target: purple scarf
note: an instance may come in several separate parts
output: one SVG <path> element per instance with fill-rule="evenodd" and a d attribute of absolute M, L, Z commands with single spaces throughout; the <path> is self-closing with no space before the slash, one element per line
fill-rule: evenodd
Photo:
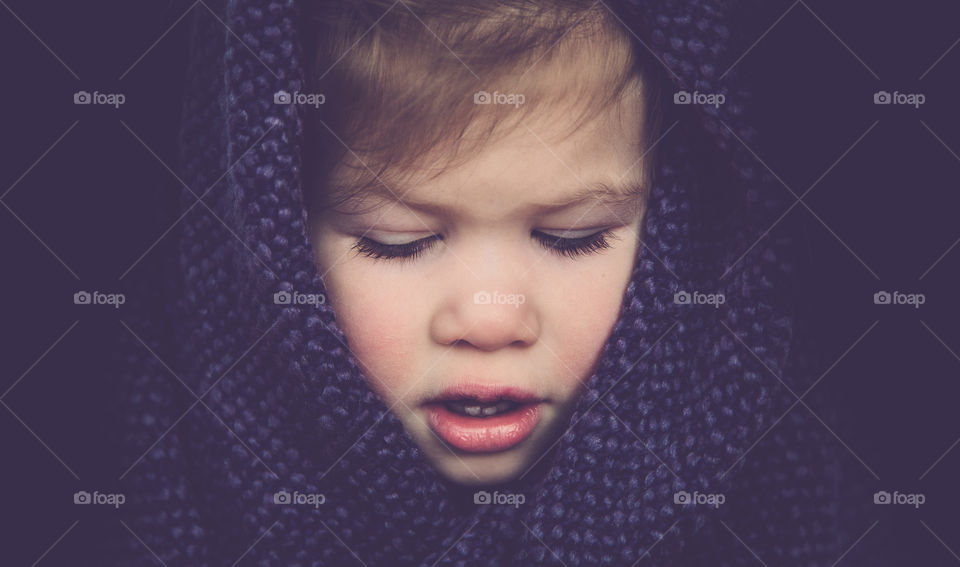
<path fill-rule="evenodd" d="M 401 425 L 365 382 L 328 305 L 279 305 L 272 300 L 277 292 L 325 293 L 308 238 L 300 173 L 302 124 L 297 105 L 273 104 L 276 90 L 298 91 L 304 83 L 297 37 L 297 1 L 233 0 L 209 4 L 224 22 L 197 10 L 183 126 L 182 209 L 192 206 L 178 226 L 179 251 L 151 288 L 161 307 L 137 328 L 164 363 L 137 343 L 128 344 L 126 451 L 132 466 L 126 475 L 125 521 L 140 538 L 115 554 L 120 564 L 155 564 L 148 548 L 168 565 L 436 565 L 635 565 L 758 565 L 754 552 L 768 565 L 820 565 L 835 562 L 848 542 L 831 505 L 836 497 L 836 473 L 819 429 L 794 413 L 777 422 L 794 400 L 783 384 L 795 389 L 805 363 L 790 313 L 791 242 L 762 232 L 783 209 L 784 194 L 744 145 L 756 143 L 749 122 L 748 90 L 729 69 L 756 34 L 739 3 L 708 0 L 609 3 L 625 24 L 664 64 L 676 91 L 724 93 L 723 105 L 667 104 L 656 182 L 649 200 L 641 247 L 618 320 L 566 431 L 535 471 L 499 491 L 526 495 L 522 506 L 475 505 L 474 490 L 449 485 L 430 467 Z M 684 304 L 682 292 L 724 294 L 723 306 Z M 308 505 L 285 505 L 284 493 Z"/>

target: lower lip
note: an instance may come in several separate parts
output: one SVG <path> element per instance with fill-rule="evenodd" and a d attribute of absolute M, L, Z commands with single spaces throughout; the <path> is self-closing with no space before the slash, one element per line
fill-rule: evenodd
<path fill-rule="evenodd" d="M 428 408 L 428 422 L 433 431 L 452 447 L 468 452 L 485 453 L 503 451 L 514 447 L 529 437 L 541 419 L 541 402 L 525 404 L 505 414 L 482 418 L 466 416 L 452 412 L 442 403 L 431 404 Z"/>

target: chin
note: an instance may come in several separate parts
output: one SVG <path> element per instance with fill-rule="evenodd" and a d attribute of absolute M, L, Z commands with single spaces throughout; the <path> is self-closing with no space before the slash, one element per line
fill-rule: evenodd
<path fill-rule="evenodd" d="M 489 486 L 509 483 L 517 479 L 525 473 L 535 459 L 531 458 L 526 452 L 518 450 L 495 454 L 477 455 L 455 455 L 445 448 L 441 447 L 437 449 L 443 453 L 428 456 L 429 460 L 442 476 L 452 482 L 466 486 Z"/>

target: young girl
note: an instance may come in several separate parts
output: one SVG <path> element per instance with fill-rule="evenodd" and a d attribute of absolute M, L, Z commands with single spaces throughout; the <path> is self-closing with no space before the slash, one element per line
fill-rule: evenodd
<path fill-rule="evenodd" d="M 834 562 L 848 543 L 832 508 L 835 486 L 817 424 L 785 411 L 794 400 L 778 379 L 791 384 L 799 368 L 786 285 L 791 268 L 787 243 L 762 236 L 785 192 L 770 183 L 741 141 L 750 141 L 745 94 L 728 68 L 740 56 L 730 30 L 747 13 L 726 2 L 588 2 L 553 0 L 481 3 L 425 0 L 272 3 L 234 0 L 218 11 L 229 32 L 215 19 L 198 19 L 184 124 L 185 180 L 205 201 L 183 220 L 167 333 L 153 339 L 189 392 L 141 345 L 131 345 L 128 499 L 129 551 L 148 564 L 150 550 L 168 564 L 349 565 L 637 565 L 732 565 Z"/>
<path fill-rule="evenodd" d="M 324 93 L 328 102 L 317 112 L 309 112 L 304 167 L 310 172 L 311 236 L 331 305 L 365 376 L 429 460 L 444 476 L 463 484 L 487 484 L 517 478 L 538 461 L 563 430 L 618 315 L 640 243 L 641 221 L 651 176 L 659 75 L 652 56 L 633 53 L 629 32 L 603 8 L 588 9 L 577 2 L 480 7 L 446 2 L 411 2 L 406 7 L 429 18 L 422 23 L 405 8 L 387 12 L 370 32 L 362 11 L 315 4 L 306 19 L 318 56 L 308 56 L 308 91 Z M 369 3 L 366 9 L 386 11 L 390 4 Z"/>

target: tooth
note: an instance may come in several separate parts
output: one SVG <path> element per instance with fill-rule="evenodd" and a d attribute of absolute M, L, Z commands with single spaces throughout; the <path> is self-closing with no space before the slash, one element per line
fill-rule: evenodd
<path fill-rule="evenodd" d="M 483 408 L 483 414 L 486 416 L 491 416 L 499 412 L 499 405 L 497 406 L 490 406 Z"/>
<path fill-rule="evenodd" d="M 471 406 L 465 406 L 464 408 L 465 414 L 476 417 L 481 415 L 482 407 L 477 405 L 473 405 Z"/>

